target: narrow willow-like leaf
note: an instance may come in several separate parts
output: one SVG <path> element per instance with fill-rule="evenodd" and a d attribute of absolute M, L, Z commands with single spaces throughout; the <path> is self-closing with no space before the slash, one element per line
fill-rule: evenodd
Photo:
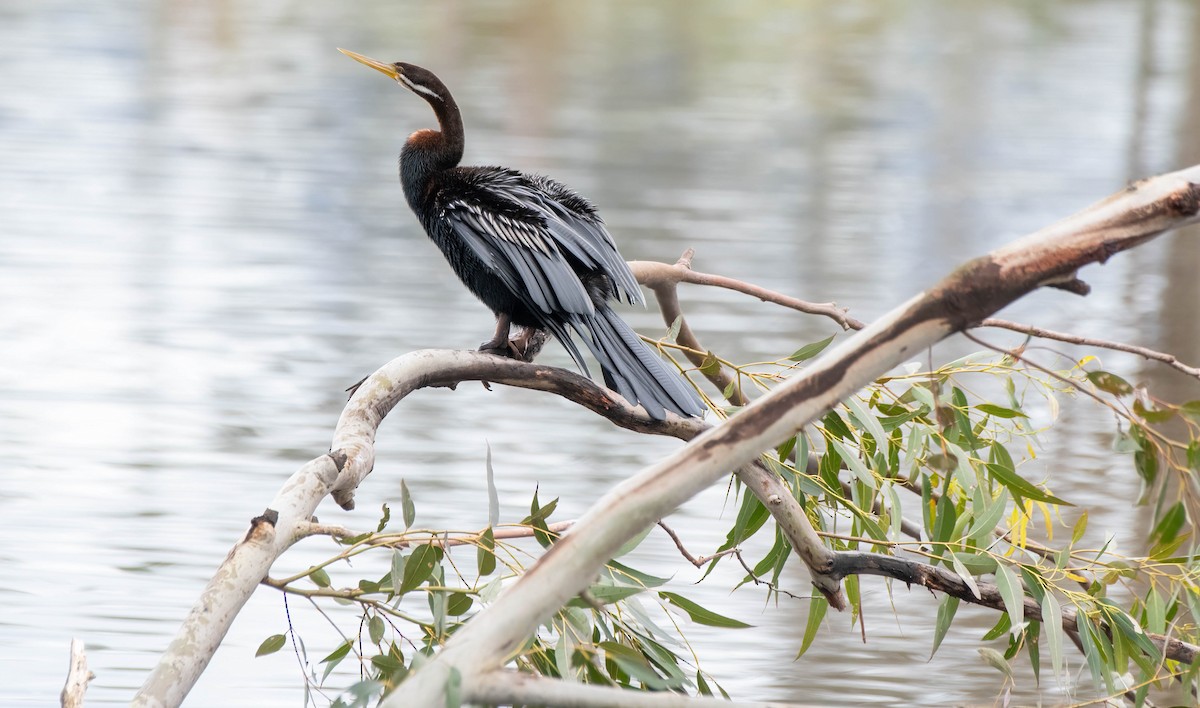
<path fill-rule="evenodd" d="M 697 623 L 709 626 L 731 628 L 747 628 L 753 626 L 738 620 L 723 616 L 705 608 L 691 600 L 673 592 L 659 591 L 659 596 L 683 610 Z"/>
<path fill-rule="evenodd" d="M 1013 677 L 1012 667 L 1001 653 L 989 647 L 980 647 L 976 650 L 984 662 L 1001 671 L 1011 681 Z"/>
<path fill-rule="evenodd" d="M 1009 493 L 1007 488 L 1001 488 L 999 495 L 986 506 L 983 512 L 976 517 L 972 523 L 970 531 L 968 535 L 980 545 L 986 545 L 985 541 L 1004 517 L 1009 499 Z M 982 488 L 976 487 L 981 493 L 985 493 Z"/>
<path fill-rule="evenodd" d="M 1014 495 L 1037 501 L 1068 506 L 1073 506 L 1065 501 L 1047 493 L 1021 477 L 1016 472 L 1011 457 L 1001 444 L 995 443 L 991 447 L 990 462 L 985 466 L 995 479 L 1009 489 Z"/>
<path fill-rule="evenodd" d="M 802 657 L 812 644 L 826 614 L 829 605 L 827 599 L 814 588 L 809 607 L 809 613 L 801 647 L 795 659 Z"/>
<path fill-rule="evenodd" d="M 410 528 L 415 520 L 415 504 L 404 480 L 401 478 L 401 495 L 402 515 L 404 526 L 406 530 Z"/>
<path fill-rule="evenodd" d="M 975 406 L 976 409 L 994 417 L 1009 419 L 1020 417 L 1028 417 L 1026 414 L 1018 410 L 1003 407 L 989 403 L 984 403 Z"/>
<path fill-rule="evenodd" d="M 348 639 L 343 642 L 332 652 L 319 663 L 326 663 L 326 667 L 322 678 L 322 682 L 327 678 L 332 671 L 348 654 L 352 647 L 352 640 Z"/>
<path fill-rule="evenodd" d="M 995 575 L 996 583 L 1004 601 L 1006 611 L 1010 619 L 1012 632 L 1019 632 L 1024 625 L 1024 609 L 1023 604 L 1024 592 L 1016 575 L 1003 563 L 997 563 Z"/>
<path fill-rule="evenodd" d="M 861 405 L 859 401 L 852 396 L 844 401 L 854 420 L 858 422 L 859 426 L 871 434 L 877 445 L 881 445 L 885 444 L 887 436 L 879 420 Z"/>
<path fill-rule="evenodd" d="M 377 525 L 377 532 L 382 532 L 390 520 L 391 516 L 390 506 L 387 503 L 382 504 L 381 518 Z"/>
<path fill-rule="evenodd" d="M 875 479 L 871 472 L 864 464 L 857 453 L 840 441 L 835 439 L 830 439 L 829 443 L 832 448 L 836 449 L 847 467 L 858 480 L 871 489 L 875 489 Z"/>
<path fill-rule="evenodd" d="M 826 348 L 833 340 L 836 336 L 836 334 L 820 341 L 811 343 L 802 347 L 792 354 L 788 359 L 795 362 L 801 362 L 810 359 L 818 354 Z"/>
<path fill-rule="evenodd" d="M 460 708 L 462 704 L 462 675 L 460 669 L 450 666 L 449 675 L 446 682 L 446 697 L 445 708 Z"/>
<path fill-rule="evenodd" d="M 391 560 L 391 570 L 390 574 L 392 581 L 392 593 L 399 594 L 399 579 L 403 578 L 406 565 L 407 565 L 407 557 L 403 555 L 399 549 L 393 549 Z"/>
<path fill-rule="evenodd" d="M 930 657 L 931 659 L 935 655 L 947 632 L 952 623 L 956 612 L 960 603 L 960 599 L 953 596 L 947 595 L 942 598 L 938 608 L 933 645 Z"/>
<path fill-rule="evenodd" d="M 665 690 L 671 687 L 669 683 L 656 673 L 645 657 L 639 652 L 632 648 L 613 641 L 605 641 L 598 645 L 604 650 L 607 658 L 615 661 L 625 673 L 641 682 L 645 687 L 654 690 Z"/>
<path fill-rule="evenodd" d="M 1050 653 L 1052 667 L 1056 677 L 1061 678 L 1064 672 L 1064 631 L 1062 625 L 1062 618 L 1060 605 L 1052 592 L 1047 591 L 1044 595 L 1041 602 L 1043 621 L 1043 627 Z"/>
<path fill-rule="evenodd" d="M 1088 514 L 1087 510 L 1084 510 L 1074 524 L 1072 534 L 1072 545 L 1078 543 L 1086 532 L 1088 521 Z"/>
<path fill-rule="evenodd" d="M 633 584 L 645 588 L 652 588 L 660 586 L 668 582 L 672 578 L 654 576 L 615 561 L 610 561 L 606 566 L 607 574 L 618 584 Z"/>
<path fill-rule="evenodd" d="M 967 570 L 959 558 L 957 554 L 950 554 L 949 556 L 954 570 L 960 577 L 968 587 L 977 600 L 981 597 L 979 589 L 976 580 Z"/>
<path fill-rule="evenodd" d="M 1182 502 L 1176 502 L 1163 516 L 1150 534 L 1150 540 L 1159 543 L 1164 543 L 1174 540 L 1187 520 L 1187 514 Z"/>
<path fill-rule="evenodd" d="M 1146 616 L 1146 626 L 1149 631 L 1160 634 L 1165 632 L 1166 626 L 1166 615 L 1165 606 L 1162 595 L 1155 588 L 1151 588 L 1149 591 L 1145 600 Z"/>
<path fill-rule="evenodd" d="M 495 483 L 490 442 L 485 443 L 486 450 L 485 465 L 485 471 L 488 499 L 488 527 L 495 527 L 499 522 L 499 507 L 498 492 Z"/>
<path fill-rule="evenodd" d="M 262 642 L 256 651 L 255 656 L 256 658 L 274 653 L 278 651 L 284 646 L 286 639 L 285 634 L 276 634 L 268 637 Z"/>
<path fill-rule="evenodd" d="M 613 555 L 614 558 L 619 558 L 636 549 L 640 544 L 651 532 L 655 528 L 655 524 L 651 524 L 642 531 L 627 541 Z"/>
<path fill-rule="evenodd" d="M 666 334 L 666 341 L 673 343 L 676 341 L 684 320 L 682 315 L 678 315 L 671 324 Z"/>

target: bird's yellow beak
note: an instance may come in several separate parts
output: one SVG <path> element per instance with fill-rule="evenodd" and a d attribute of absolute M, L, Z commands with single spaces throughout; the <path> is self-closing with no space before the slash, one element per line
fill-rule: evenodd
<path fill-rule="evenodd" d="M 400 78 L 400 73 L 394 65 L 384 63 L 342 48 L 338 48 L 338 51 L 359 62 L 380 72 L 385 74 L 395 80 Z"/>

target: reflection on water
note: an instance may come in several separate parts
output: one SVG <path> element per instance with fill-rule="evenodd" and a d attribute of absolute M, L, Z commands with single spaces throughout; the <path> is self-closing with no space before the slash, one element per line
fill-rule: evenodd
<path fill-rule="evenodd" d="M 69 636 L 85 638 L 96 674 L 88 704 L 125 703 L 165 645 L 213 567 L 296 465 L 325 449 L 347 385 L 394 355 L 419 348 L 473 346 L 490 332 L 490 316 L 454 279 L 401 203 L 394 157 L 405 134 L 432 121 L 425 105 L 335 52 L 337 46 L 432 66 L 452 85 L 467 117 L 469 160 L 550 172 L 596 200 L 627 257 L 672 260 L 686 247 L 697 248 L 696 265 L 816 300 L 837 300 L 865 320 L 882 313 L 960 260 L 1058 218 L 1136 177 L 1197 161 L 1200 13 L 1188 2 L 1032 4 L 752 3 L 384 3 L 356 4 L 116 2 L 14 4 L 1 10 L 0 177 L 0 441 L 6 449 L 0 519 L 10 543 L 0 548 L 0 662 L 12 679 L 0 685 L 3 705 L 44 705 L 60 690 Z M 384 423 L 377 470 L 359 494 L 359 514 L 322 507 L 321 517 L 364 529 L 406 478 L 425 526 L 470 527 L 484 521 L 484 444 L 492 446 L 506 519 L 519 519 L 536 484 L 571 517 L 610 484 L 675 446 L 617 431 L 564 403 L 527 392 L 464 387 L 412 397 Z M 690 632 L 707 667 L 737 696 L 824 704 L 991 703 L 1002 682 L 972 651 L 991 614 L 968 612 L 927 665 L 935 599 L 894 586 L 898 617 L 882 582 L 865 581 L 867 644 L 836 617 L 804 660 L 792 663 L 808 608 L 792 600 L 765 611 L 754 588 L 726 594 L 738 577 L 729 571 L 690 592 L 759 627 L 719 639 L 700 627 Z M 1200 360 L 1191 314 L 1195 308 L 1195 239 L 1167 239 L 1090 271 L 1091 298 L 1040 292 L 1008 313 L 1040 325 L 1162 346 Z M 278 596 L 261 593 L 252 599 L 194 694 L 195 705 L 295 705 L 302 696 L 300 673 L 288 653 L 249 662 L 259 640 L 285 627 Z M 1043 458 L 1068 461 L 1054 488 L 1094 504 L 1092 528 L 1145 524 L 1126 504 L 1137 488 L 1125 461 L 1110 459 L 1103 415 L 1070 407 Z M 771 358 L 834 332 L 830 323 L 772 310 L 726 293 L 690 288 L 687 304 L 708 344 L 737 360 Z M 688 504 L 673 521 L 695 550 L 714 547 L 722 488 Z M 684 583 L 696 578 L 664 540 L 651 536 L 637 560 Z M 1015 689 L 1019 700 L 1057 702 L 1070 687 L 1035 687 L 1026 670 Z M 312 647 L 333 646 L 318 617 L 297 618 Z M 300 547 L 285 565 L 302 566 L 329 549 L 318 543 Z M 628 315 L 645 332 L 662 328 L 652 310 Z M 1139 377 L 1139 362 L 1106 355 L 1106 365 Z M 788 581 L 803 595 L 807 581 L 795 570 Z M 545 360 L 569 364 L 557 348 Z"/>

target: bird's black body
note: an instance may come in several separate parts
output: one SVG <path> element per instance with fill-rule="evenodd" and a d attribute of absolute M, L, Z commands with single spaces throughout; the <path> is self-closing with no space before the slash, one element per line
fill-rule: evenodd
<path fill-rule="evenodd" d="M 606 384 L 659 419 L 668 411 L 687 416 L 701 415 L 703 407 L 696 393 L 677 372 L 669 369 L 608 306 L 611 299 L 642 303 L 640 289 L 591 203 L 552 179 L 499 167 L 460 167 L 464 142 L 461 115 L 448 89 L 430 71 L 408 64 L 384 64 L 347 52 L 352 58 L 388 74 L 428 102 L 438 117 L 440 131 L 420 130 L 408 137 L 400 156 L 400 176 L 407 202 L 462 282 L 498 317 L 496 335 L 484 348 L 507 349 L 510 324 L 551 333 L 561 342 L 584 372 L 588 369 L 570 334 L 575 332 L 599 361 Z"/>

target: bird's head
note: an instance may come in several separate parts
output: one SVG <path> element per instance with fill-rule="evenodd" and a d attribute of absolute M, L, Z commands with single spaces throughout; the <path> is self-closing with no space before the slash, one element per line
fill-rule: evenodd
<path fill-rule="evenodd" d="M 356 53 L 351 51 L 339 48 L 341 53 L 392 78 L 406 88 L 433 104 L 437 102 L 445 103 L 450 100 L 449 92 L 441 80 L 430 71 L 421 67 L 403 62 L 385 63 Z"/>

